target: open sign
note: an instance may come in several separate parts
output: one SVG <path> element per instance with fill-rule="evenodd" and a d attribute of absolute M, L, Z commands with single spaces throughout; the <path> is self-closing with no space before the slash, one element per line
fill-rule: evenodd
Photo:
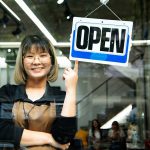
<path fill-rule="evenodd" d="M 70 59 L 72 60 L 76 60 L 90 62 L 107 64 L 114 65 L 118 65 L 127 66 L 128 63 L 129 53 L 131 45 L 131 38 L 133 22 L 126 21 L 106 20 L 96 19 L 86 18 L 74 17 L 73 21 L 72 30 L 71 46 L 70 51 Z"/>

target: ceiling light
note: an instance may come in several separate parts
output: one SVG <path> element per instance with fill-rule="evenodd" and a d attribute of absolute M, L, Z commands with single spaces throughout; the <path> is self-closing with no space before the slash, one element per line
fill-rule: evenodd
<path fill-rule="evenodd" d="M 35 24 L 41 31 L 51 42 L 53 45 L 57 43 L 53 36 L 52 36 L 42 23 L 31 10 L 26 4 L 23 0 L 15 0 L 16 2 L 28 16 Z"/>
<path fill-rule="evenodd" d="M 110 1 L 108 0 L 100 0 L 101 3 L 105 5 Z"/>
<path fill-rule="evenodd" d="M 10 48 L 6 51 L 9 53 L 12 51 Z"/>
<path fill-rule="evenodd" d="M 65 0 L 57 0 L 57 4 L 62 4 L 64 1 Z"/>
<path fill-rule="evenodd" d="M 73 16 L 74 15 L 70 14 L 69 15 L 68 14 L 66 18 L 68 19 L 66 20 L 72 20 Z"/>
<path fill-rule="evenodd" d="M 9 65 L 12 66 L 14 66 L 16 62 L 17 53 L 16 53 L 15 49 L 11 49 L 11 51 L 9 51 L 7 50 L 5 62 Z"/>
<path fill-rule="evenodd" d="M 7 10 L 19 21 L 21 21 L 21 20 L 9 7 L 1 0 L 0 1 L 0 2 L 6 9 Z"/>

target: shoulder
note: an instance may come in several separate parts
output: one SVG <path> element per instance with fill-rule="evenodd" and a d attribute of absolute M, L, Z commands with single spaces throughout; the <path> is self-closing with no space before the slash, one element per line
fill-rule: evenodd
<path fill-rule="evenodd" d="M 3 85 L 0 89 L 0 94 L 4 94 L 2 93 L 6 94 L 9 94 L 10 92 L 14 92 L 17 87 L 17 85 L 5 84 L 7 85 Z"/>
<path fill-rule="evenodd" d="M 65 91 L 62 91 L 60 86 L 52 86 L 48 85 L 47 87 L 48 91 L 53 93 L 55 95 L 62 95 L 66 93 Z"/>
<path fill-rule="evenodd" d="M 46 97 L 50 99 L 52 98 L 56 100 L 58 102 L 63 102 L 66 94 L 66 92 L 60 89 L 62 88 L 59 86 L 53 86 L 47 85 L 47 90 Z"/>
<path fill-rule="evenodd" d="M 5 84 L 7 85 L 3 85 L 0 89 L 0 101 L 7 100 L 11 100 L 11 99 L 15 92 L 18 86 L 17 85 Z"/>

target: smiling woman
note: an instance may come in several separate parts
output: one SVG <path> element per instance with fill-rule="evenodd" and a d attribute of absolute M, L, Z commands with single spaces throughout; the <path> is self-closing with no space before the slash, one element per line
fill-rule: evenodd
<path fill-rule="evenodd" d="M 57 91 L 52 87 L 51 87 L 49 82 L 53 82 L 57 79 L 58 67 L 55 52 L 55 50 L 48 40 L 40 37 L 36 35 L 32 35 L 24 38 L 21 44 L 17 57 L 14 76 L 15 80 L 18 85 L 4 85 L 0 90 L 0 143 L 10 143 L 14 145 L 13 149 L 18 150 L 21 148 L 25 148 L 28 150 L 54 150 L 58 148 L 64 150 L 68 148 L 76 130 L 76 89 L 78 77 L 78 64 L 76 61 L 74 70 L 70 68 L 64 71 L 63 78 L 65 81 L 66 90 L 66 94 L 63 98 L 64 98 L 64 103 L 60 114 L 56 111 L 60 109 L 57 107 L 58 94 L 58 89 Z"/>

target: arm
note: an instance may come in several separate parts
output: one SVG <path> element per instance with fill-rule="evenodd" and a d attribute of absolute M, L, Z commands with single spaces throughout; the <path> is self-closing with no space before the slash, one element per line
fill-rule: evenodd
<path fill-rule="evenodd" d="M 16 148 L 20 146 L 21 145 L 29 146 L 38 145 L 43 145 L 47 144 L 64 150 L 64 149 L 68 148 L 69 144 L 64 144 L 62 145 L 56 142 L 53 138 L 51 134 L 42 132 L 27 130 L 20 127 L 16 126 L 12 120 L 13 119 L 7 118 L 3 118 L 7 116 L 1 116 L 3 113 L 2 109 L 0 109 L 0 128 L 0 143 L 3 144 L 7 143 L 8 144 L 13 144 L 12 146 L 16 147 Z M 0 108 L 1 108 L 2 105 L 0 105 Z"/>
<path fill-rule="evenodd" d="M 65 69 L 63 76 L 63 78 L 65 81 L 66 90 L 66 94 L 63 106 L 61 113 L 61 117 L 56 118 L 56 119 L 52 126 L 51 132 L 55 140 L 59 142 L 60 143 L 67 143 L 71 141 L 71 139 L 73 139 L 76 132 L 76 96 L 76 91 L 78 76 L 78 63 L 76 60 L 74 70 L 70 69 L 72 68 Z"/>
<path fill-rule="evenodd" d="M 72 117 L 76 116 L 76 90 L 78 78 L 78 61 L 75 61 L 75 63 L 74 70 L 73 70 L 70 68 L 66 69 L 64 72 L 63 77 L 65 81 L 66 91 L 66 95 L 63 106 L 62 110 L 61 115 L 65 117 Z"/>
<path fill-rule="evenodd" d="M 53 145 L 55 144 L 55 140 L 54 142 L 50 134 L 49 133 L 34 131 L 29 130 L 25 129 L 24 129 L 21 139 L 21 140 L 20 144 L 23 145 L 27 146 L 38 145 L 50 144 L 54 143 Z"/>
<path fill-rule="evenodd" d="M 33 131 L 24 129 L 21 139 L 21 140 L 20 144 L 23 145 L 27 146 L 38 145 L 43 145 L 47 144 L 60 149 L 64 149 L 63 150 L 68 148 L 69 146 L 69 142 L 68 144 L 64 144 L 62 145 L 56 142 L 52 136 L 51 134 L 43 132 Z"/>

